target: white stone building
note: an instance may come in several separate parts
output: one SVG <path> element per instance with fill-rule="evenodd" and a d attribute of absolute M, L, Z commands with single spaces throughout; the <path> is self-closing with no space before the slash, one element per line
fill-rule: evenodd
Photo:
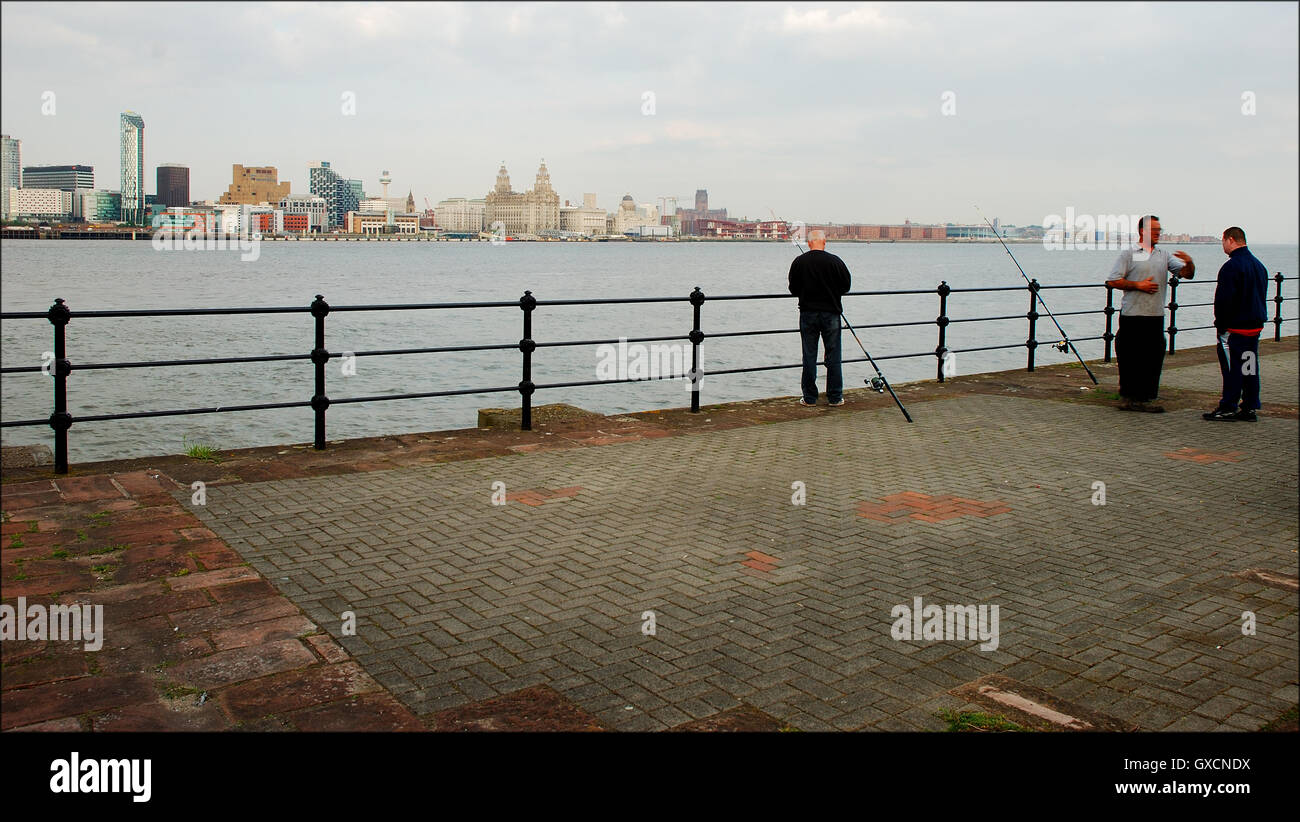
<path fill-rule="evenodd" d="M 73 192 L 56 189 L 18 188 L 12 187 L 8 189 L 8 212 L 11 217 L 16 218 L 38 217 L 50 219 L 71 219 L 73 208 Z"/>
<path fill-rule="evenodd" d="M 485 227 L 484 223 L 486 204 L 484 199 L 449 198 L 441 201 L 435 206 L 434 215 L 438 228 L 445 232 L 468 232 L 475 233 L 483 231 Z"/>

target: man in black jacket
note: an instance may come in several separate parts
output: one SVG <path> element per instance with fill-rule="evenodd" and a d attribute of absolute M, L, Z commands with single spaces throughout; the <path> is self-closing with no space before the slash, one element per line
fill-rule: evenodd
<path fill-rule="evenodd" d="M 1214 421 L 1257 421 L 1256 409 L 1261 408 L 1258 351 L 1259 338 L 1267 318 L 1267 299 L 1268 277 L 1266 267 L 1247 249 L 1244 231 L 1236 226 L 1225 229 L 1222 239 L 1222 248 L 1229 258 L 1219 271 L 1214 302 L 1214 324 L 1219 338 L 1218 355 L 1223 381 L 1223 393 L 1217 409 L 1202 415 L 1204 419 Z"/>
<path fill-rule="evenodd" d="M 851 289 L 851 275 L 840 257 L 825 251 L 825 233 L 819 229 L 810 232 L 808 241 L 809 251 L 794 259 L 789 270 L 789 291 L 798 298 L 803 367 L 801 405 L 814 406 L 818 395 L 816 380 L 816 362 L 819 338 L 823 341 L 827 375 L 826 394 L 830 406 L 844 405 L 841 363 L 841 297 Z"/>

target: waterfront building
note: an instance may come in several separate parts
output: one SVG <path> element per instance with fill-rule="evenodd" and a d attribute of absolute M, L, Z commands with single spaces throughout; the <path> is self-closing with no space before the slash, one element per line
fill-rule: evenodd
<path fill-rule="evenodd" d="M 146 210 L 146 199 L 144 169 L 144 121 L 140 115 L 130 110 L 120 114 L 120 164 L 122 208 L 122 221 L 134 224 L 144 223 Z"/>
<path fill-rule="evenodd" d="M 345 224 L 346 234 L 381 234 L 385 233 L 412 234 L 419 234 L 419 214 L 368 213 L 350 211 L 345 216 Z"/>
<path fill-rule="evenodd" d="M 630 194 L 626 194 L 623 198 L 618 209 L 607 217 L 606 226 L 606 233 L 612 235 L 620 235 L 630 233 L 639 233 L 640 227 L 648 225 L 653 226 L 660 225 L 660 221 L 657 208 L 652 205 L 643 205 L 639 209 Z"/>
<path fill-rule="evenodd" d="M 78 189 L 72 193 L 72 220 L 93 223 L 119 222 L 121 218 L 121 192 L 108 190 Z"/>
<path fill-rule="evenodd" d="M 10 188 L 8 192 L 8 211 L 11 217 L 30 220 L 37 219 L 52 221 L 63 221 L 70 220 L 72 216 L 72 193 L 58 189 Z"/>
<path fill-rule="evenodd" d="M 285 197 L 279 201 L 279 207 L 285 217 L 287 231 L 303 231 L 320 232 L 325 230 L 328 221 L 327 210 L 327 202 L 324 197 L 312 196 Z M 302 228 L 287 228 L 291 225 L 295 226 L 306 225 Z M 298 218 L 305 218 L 305 224 Z"/>
<path fill-rule="evenodd" d="M 21 158 L 21 140 L 13 138 L 8 134 L 0 136 L 0 219 L 9 219 L 9 198 L 8 193 L 11 188 L 21 189 L 23 185 Z"/>
<path fill-rule="evenodd" d="M 353 181 L 341 178 L 328 161 L 319 161 L 309 165 L 309 188 L 311 194 L 324 198 L 326 202 L 327 228 L 331 229 L 344 227 L 347 212 L 359 210 L 360 198 L 357 193 L 360 187 L 359 181 Z M 353 182 L 358 183 L 354 188 Z"/>
<path fill-rule="evenodd" d="M 84 165 L 51 165 L 47 166 L 25 166 L 22 171 L 23 187 L 43 189 L 57 189 L 70 192 L 80 189 L 94 189 L 94 170 L 92 166 Z"/>
<path fill-rule="evenodd" d="M 434 214 L 437 227 L 445 232 L 465 232 L 478 233 L 485 229 L 485 217 L 486 201 L 482 199 L 450 198 L 441 201 L 434 207 Z"/>
<path fill-rule="evenodd" d="M 592 193 L 584 193 L 584 201 L 582 206 L 575 206 L 566 201 L 564 206 L 560 206 L 560 230 L 566 233 L 579 234 L 587 236 L 596 236 L 606 232 L 606 214 L 604 210 L 596 206 L 596 195 Z"/>
<path fill-rule="evenodd" d="M 189 168 L 181 164 L 171 163 L 163 163 L 156 168 L 156 189 L 158 200 L 168 208 L 189 206 L 190 202 L 189 197 Z"/>
<path fill-rule="evenodd" d="M 536 235 L 560 230 L 559 197 L 552 187 L 544 159 L 538 170 L 533 189 L 523 193 L 515 192 L 511 189 L 508 172 L 503 162 L 499 170 L 495 187 L 486 197 L 484 221 L 486 229 L 491 231 L 494 224 L 500 223 L 507 235 L 531 234 Z"/>
<path fill-rule="evenodd" d="M 707 189 L 697 189 L 695 196 L 695 207 L 691 209 L 678 208 L 675 216 L 682 234 L 693 235 L 708 233 L 699 223 L 709 220 L 728 222 L 727 209 L 709 209 Z"/>
<path fill-rule="evenodd" d="M 218 200 L 222 203 L 254 205 L 264 203 L 274 203 L 290 195 L 290 184 L 287 180 L 283 183 L 278 182 L 278 170 L 274 167 L 248 167 L 238 164 L 232 164 L 232 182 L 227 190 Z"/>

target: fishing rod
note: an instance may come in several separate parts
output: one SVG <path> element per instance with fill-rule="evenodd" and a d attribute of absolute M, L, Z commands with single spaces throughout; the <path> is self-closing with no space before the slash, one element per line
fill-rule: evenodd
<path fill-rule="evenodd" d="M 863 381 L 879 394 L 887 390 L 908 422 L 913 423 L 912 418 L 865 347 L 842 311 L 840 316 L 875 371 L 877 376 Z M 789 223 L 777 216 L 773 210 L 769 207 L 774 219 L 786 226 L 788 231 Z M 795 245 L 806 253 L 806 249 L 795 239 Z"/>
<path fill-rule="evenodd" d="M 1074 354 L 1094 384 L 1099 384 L 1097 379 L 1079 353 L 1070 339 L 1044 301 L 1038 289 L 1034 288 L 1034 284 L 1026 274 L 995 227 L 976 205 L 976 209 L 985 220 L 1004 249 L 1014 262 L 1022 276 L 1030 286 L 1037 301 L 1051 319 L 1062 336 L 1062 342 L 1052 344 L 1056 348 L 1063 353 L 1068 350 Z"/>

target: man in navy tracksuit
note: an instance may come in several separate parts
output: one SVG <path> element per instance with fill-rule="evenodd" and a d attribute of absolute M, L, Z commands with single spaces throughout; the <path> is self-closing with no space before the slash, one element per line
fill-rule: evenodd
<path fill-rule="evenodd" d="M 1214 324 L 1219 338 L 1218 357 L 1223 379 L 1223 395 L 1216 410 L 1203 414 L 1204 419 L 1214 421 L 1257 421 L 1256 409 L 1261 408 L 1258 351 L 1259 338 L 1267 318 L 1267 297 L 1268 277 L 1266 268 L 1247 248 L 1244 231 L 1238 227 L 1229 227 L 1222 236 L 1222 248 L 1229 258 L 1219 271 L 1214 303 Z"/>

